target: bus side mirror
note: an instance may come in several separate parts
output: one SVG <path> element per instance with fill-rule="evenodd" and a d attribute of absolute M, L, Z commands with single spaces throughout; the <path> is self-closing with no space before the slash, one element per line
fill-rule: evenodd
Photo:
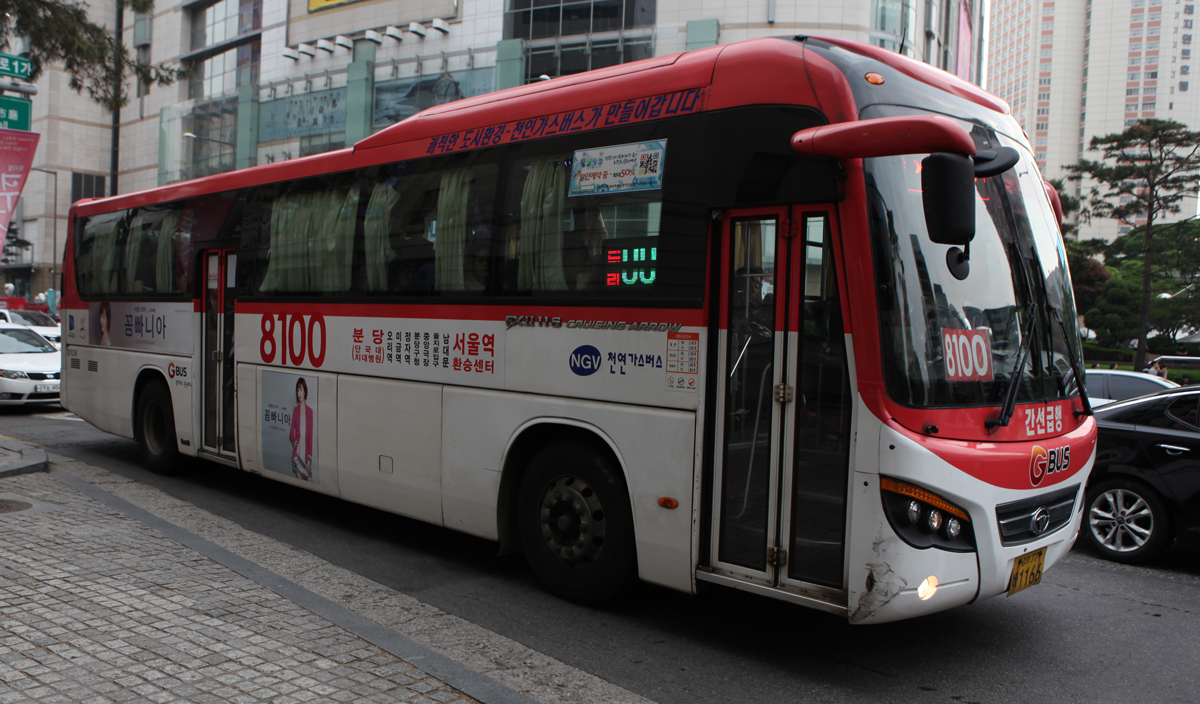
<path fill-rule="evenodd" d="M 948 245 L 967 245 L 975 236 L 975 168 L 973 160 L 968 156 L 946 153 L 935 153 L 923 159 L 921 173 L 923 206 L 928 234 L 932 242 Z"/>

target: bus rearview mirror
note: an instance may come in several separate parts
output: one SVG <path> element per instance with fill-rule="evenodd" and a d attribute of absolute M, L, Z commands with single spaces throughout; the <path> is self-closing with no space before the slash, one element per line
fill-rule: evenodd
<path fill-rule="evenodd" d="M 971 242 L 975 233 L 975 168 L 971 157 L 956 154 L 935 153 L 923 159 L 921 173 L 923 206 L 928 234 L 932 242 L 949 245 L 965 245 Z"/>

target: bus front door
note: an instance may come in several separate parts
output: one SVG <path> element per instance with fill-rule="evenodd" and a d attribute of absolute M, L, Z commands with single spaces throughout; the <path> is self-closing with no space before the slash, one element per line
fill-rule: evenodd
<path fill-rule="evenodd" d="M 203 258 L 205 288 L 203 300 L 202 392 L 202 451 L 230 459 L 236 459 L 236 405 L 233 350 L 236 255 L 235 250 L 211 250 L 204 253 Z"/>
<path fill-rule="evenodd" d="M 736 579 L 789 590 L 825 603 L 844 604 L 846 512 L 850 426 L 850 384 L 836 268 L 832 254 L 833 208 L 795 206 L 729 212 L 723 223 L 724 263 L 721 279 L 721 353 L 718 368 L 722 387 L 718 397 L 718 449 L 715 461 L 712 572 Z"/>

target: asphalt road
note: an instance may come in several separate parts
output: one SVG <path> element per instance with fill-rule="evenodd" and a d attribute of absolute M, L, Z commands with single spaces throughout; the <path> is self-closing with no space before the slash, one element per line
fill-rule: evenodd
<path fill-rule="evenodd" d="M 135 443 L 103 433 L 56 407 L 45 410 L 0 408 L 0 433 L 119 473 L 426 602 L 651 699 L 661 702 L 1124 702 L 1195 702 L 1200 694 L 1200 554 L 1175 549 L 1149 567 L 1127 567 L 1100 560 L 1081 547 L 1045 574 L 1043 584 L 1015 595 L 908 622 L 855 628 L 840 618 L 727 589 L 713 588 L 695 597 L 644 585 L 623 603 L 601 609 L 581 608 L 539 591 L 520 556 L 495 558 L 496 544 L 305 491 L 206 462 L 191 461 L 178 477 L 158 477 L 141 468 Z"/>

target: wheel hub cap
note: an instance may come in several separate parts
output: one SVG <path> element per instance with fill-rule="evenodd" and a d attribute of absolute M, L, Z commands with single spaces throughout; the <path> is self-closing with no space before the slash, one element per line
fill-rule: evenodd
<path fill-rule="evenodd" d="M 544 543 L 557 560 L 571 567 L 583 567 L 596 561 L 603 547 L 605 532 L 603 508 L 594 490 L 577 477 L 563 476 L 556 479 L 547 486 L 543 494 L 540 506 L 540 528 Z"/>
<path fill-rule="evenodd" d="M 1096 497 L 1089 510 L 1089 527 L 1097 541 L 1106 549 L 1119 553 L 1128 553 L 1139 549 L 1144 546 L 1151 537 L 1155 528 L 1153 514 L 1145 500 L 1135 492 L 1124 489 L 1112 489 Z"/>

